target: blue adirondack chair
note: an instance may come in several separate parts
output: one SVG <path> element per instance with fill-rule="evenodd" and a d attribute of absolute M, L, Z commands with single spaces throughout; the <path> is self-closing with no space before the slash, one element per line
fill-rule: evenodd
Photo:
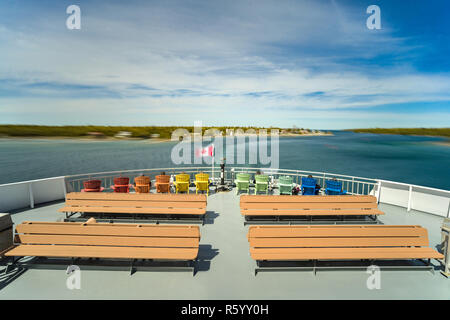
<path fill-rule="evenodd" d="M 301 187 L 302 195 L 314 195 L 318 194 L 318 190 L 316 188 L 317 183 L 316 179 L 307 177 L 302 177 L 302 183 Z"/>
<path fill-rule="evenodd" d="M 330 180 L 326 180 L 326 189 L 325 191 L 327 195 L 342 195 L 346 194 L 346 190 L 343 190 L 342 187 L 342 182 L 338 181 Z"/>

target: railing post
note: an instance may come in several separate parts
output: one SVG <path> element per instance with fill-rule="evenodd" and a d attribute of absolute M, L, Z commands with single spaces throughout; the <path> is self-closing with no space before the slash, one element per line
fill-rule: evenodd
<path fill-rule="evenodd" d="M 326 187 L 325 186 L 325 179 L 326 173 L 323 173 L 323 177 L 322 186 Z"/>
<path fill-rule="evenodd" d="M 66 183 L 65 176 L 62 180 L 62 184 L 64 195 L 65 198 L 67 193 Z"/>
<path fill-rule="evenodd" d="M 378 205 L 380 201 L 381 187 L 381 181 L 378 181 L 377 188 L 376 199 L 377 197 L 377 203 Z"/>
<path fill-rule="evenodd" d="M 34 209 L 34 197 L 32 187 L 32 183 L 30 182 L 28 186 L 29 192 L 30 204 L 30 208 Z"/>
<path fill-rule="evenodd" d="M 450 200 L 449 198 L 449 203 L 447 213 L 447 218 L 450 218 Z"/>
<path fill-rule="evenodd" d="M 407 209 L 408 213 L 411 209 L 411 207 L 412 203 L 411 205 L 412 195 L 412 185 L 410 185 L 409 188 L 408 202 Z"/>
<path fill-rule="evenodd" d="M 352 177 L 352 186 L 351 193 L 354 194 L 354 177 Z"/>

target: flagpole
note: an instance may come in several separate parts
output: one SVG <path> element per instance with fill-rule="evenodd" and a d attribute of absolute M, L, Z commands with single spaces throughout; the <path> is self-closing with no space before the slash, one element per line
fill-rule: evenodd
<path fill-rule="evenodd" d="M 215 153 L 215 149 L 214 144 L 212 144 L 213 148 L 212 157 L 212 170 L 213 184 L 214 182 L 214 165 Z"/>

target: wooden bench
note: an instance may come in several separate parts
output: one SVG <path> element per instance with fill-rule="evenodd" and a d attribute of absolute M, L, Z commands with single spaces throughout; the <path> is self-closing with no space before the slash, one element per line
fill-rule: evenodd
<path fill-rule="evenodd" d="M 429 243 L 427 230 L 421 226 L 403 225 L 298 225 L 294 226 L 249 226 L 248 237 L 251 258 L 257 261 L 255 272 L 263 270 L 273 270 L 274 264 L 270 262 L 287 262 L 307 262 L 291 267 L 281 267 L 281 269 L 306 269 L 315 271 L 320 268 L 339 268 L 329 265 L 319 266 L 325 261 L 344 261 L 347 268 L 352 266 L 358 268 L 354 263 L 361 260 L 368 260 L 371 265 L 375 260 L 383 260 L 384 265 L 389 260 L 429 259 L 438 259 L 443 258 L 441 254 L 429 247 Z M 363 262 L 363 266 L 367 269 L 367 264 Z M 428 262 L 425 268 L 430 268 Z M 422 268 L 425 266 L 412 266 Z"/>
<path fill-rule="evenodd" d="M 73 222 L 24 222 L 16 226 L 14 242 L 14 247 L 2 255 L 9 257 L 21 257 L 30 256 L 34 257 L 57 258 L 54 262 L 61 261 L 60 257 L 72 259 L 72 264 L 81 265 L 84 261 L 77 261 L 73 259 L 93 258 L 106 259 L 125 260 L 132 272 L 138 267 L 151 267 L 141 261 L 134 261 L 138 259 L 150 260 L 158 263 L 181 262 L 181 266 L 195 272 L 195 262 L 197 258 L 199 249 L 200 232 L 198 226 L 174 225 L 127 224 L 105 223 L 98 223 L 92 218 L 85 223 Z M 34 264 L 20 265 L 26 268 Z M 101 263 L 98 261 L 94 261 L 94 266 Z M 71 263 L 61 264 L 66 267 Z"/>
<path fill-rule="evenodd" d="M 258 223 L 274 220 L 278 222 L 285 220 L 290 221 L 297 219 L 297 221 L 304 221 L 309 223 L 315 221 L 326 223 L 330 222 L 330 218 L 335 222 L 349 222 L 352 218 L 356 221 L 377 223 L 376 216 L 385 214 L 377 208 L 377 200 L 375 196 L 357 195 L 327 196 L 314 195 L 292 196 L 266 195 L 241 195 L 240 201 L 241 214 L 245 217 L 246 223 L 257 220 Z"/>
<path fill-rule="evenodd" d="M 197 221 L 203 221 L 206 213 L 207 199 L 206 195 L 163 194 L 132 194 L 110 193 L 89 193 L 74 192 L 66 194 L 66 205 L 58 211 L 66 213 L 66 221 L 83 221 L 84 218 L 74 219 L 69 219 L 72 214 L 80 213 L 84 216 L 94 215 L 97 217 L 125 219 L 131 217 L 143 217 L 149 220 L 153 217 L 158 216 L 158 221 L 171 218 L 190 218 L 194 217 Z"/>

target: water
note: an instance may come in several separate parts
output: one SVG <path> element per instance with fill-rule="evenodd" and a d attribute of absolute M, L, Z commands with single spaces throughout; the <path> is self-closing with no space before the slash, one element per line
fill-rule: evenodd
<path fill-rule="evenodd" d="M 361 134 L 346 132 L 335 132 L 335 136 L 290 138 L 280 138 L 280 168 L 324 172 L 390 180 L 450 190 L 450 147 L 433 144 L 443 140 L 441 138 L 389 135 Z M 69 140 L 51 140 L 35 139 L 31 140 L 7 139 L 0 139 L 0 184 L 56 176 L 97 172 L 149 168 L 175 167 L 170 158 L 171 151 L 175 143 L 170 142 L 166 143 L 152 144 L 146 141 L 91 141 Z"/>

